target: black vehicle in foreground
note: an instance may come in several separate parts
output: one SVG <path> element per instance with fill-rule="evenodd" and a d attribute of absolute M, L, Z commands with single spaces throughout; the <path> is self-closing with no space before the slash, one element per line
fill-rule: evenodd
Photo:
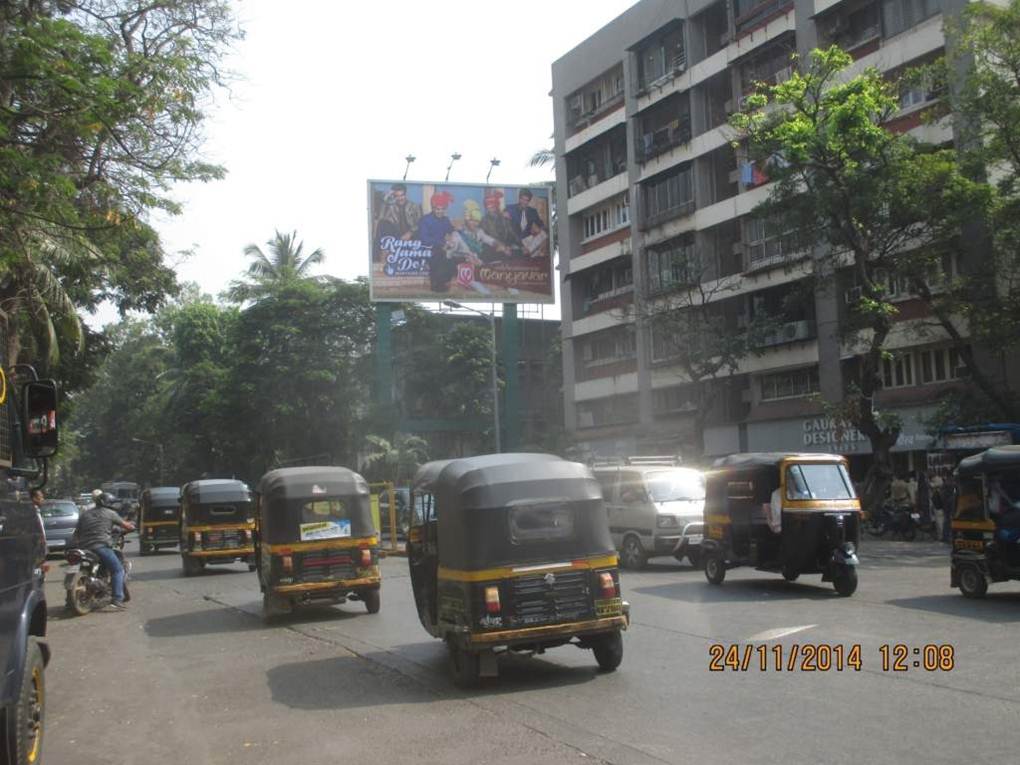
<path fill-rule="evenodd" d="M 46 476 L 46 459 L 54 454 L 57 448 L 56 387 L 55 382 L 34 380 L 16 387 L 4 375 L 4 365 L 0 362 L 0 562 L 0 726 L 0 762 L 16 765 L 36 765 L 41 762 L 45 714 L 45 669 L 50 652 L 45 641 L 47 613 L 43 584 L 46 541 L 40 516 L 29 500 L 29 490 L 44 485 Z"/>

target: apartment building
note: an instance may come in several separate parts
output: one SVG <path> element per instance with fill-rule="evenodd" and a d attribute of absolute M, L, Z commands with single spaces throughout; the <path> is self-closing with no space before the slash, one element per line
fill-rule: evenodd
<path fill-rule="evenodd" d="M 841 341 L 838 329 L 856 290 L 850 273 L 815 274 L 815 258 L 786 233 L 751 214 L 769 192 L 768 178 L 731 146 L 735 134 L 726 122 L 758 80 L 779 82 L 791 75 L 791 55 L 836 42 L 853 55 L 855 69 L 873 65 L 889 73 L 936 58 L 945 48 L 943 20 L 962 6 L 959 0 L 643 0 L 552 64 L 562 297 L 562 323 L 566 428 L 590 456 L 691 452 L 696 405 L 691 383 L 671 357 L 674 340 L 648 328 L 648 307 L 695 283 L 727 286 L 712 292 L 727 328 L 737 332 L 762 311 L 782 312 L 783 324 L 718 382 L 716 401 L 706 418 L 704 441 L 707 456 L 747 450 L 833 451 L 849 455 L 856 473 L 866 467 L 870 445 L 860 433 L 839 428 L 825 416 L 815 394 L 838 401 L 854 371 L 854 349 Z M 899 468 L 919 468 L 931 443 L 925 422 L 948 387 L 961 385 L 958 359 L 945 336 L 934 330 L 922 331 L 926 309 L 901 285 L 890 284 L 900 310 L 878 405 L 903 417 L 903 431 L 896 449 Z M 949 118 L 927 125 L 920 116 L 938 96 L 920 84 L 901 93 L 901 109 L 889 127 L 944 145 L 954 140 Z"/>

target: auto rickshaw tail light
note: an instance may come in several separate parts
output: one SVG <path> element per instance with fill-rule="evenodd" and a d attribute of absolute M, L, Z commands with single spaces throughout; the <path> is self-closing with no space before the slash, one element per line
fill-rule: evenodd
<path fill-rule="evenodd" d="M 361 550 L 361 567 L 366 568 L 370 567 L 372 564 L 372 553 L 370 549 L 365 548 Z"/>
<path fill-rule="evenodd" d="M 618 595 L 616 584 L 611 573 L 609 572 L 603 572 L 599 574 L 599 584 L 602 598 L 612 598 Z"/>
<path fill-rule="evenodd" d="M 499 588 L 496 586 L 489 586 L 485 588 L 485 600 L 486 612 L 490 614 L 499 614 L 501 611 L 501 606 L 499 592 Z"/>
<path fill-rule="evenodd" d="M 193 532 L 193 541 L 195 547 L 201 547 L 202 538 L 200 532 Z"/>
<path fill-rule="evenodd" d="M 293 571 L 293 559 L 291 555 L 284 555 L 281 559 L 283 570 L 288 573 Z"/>

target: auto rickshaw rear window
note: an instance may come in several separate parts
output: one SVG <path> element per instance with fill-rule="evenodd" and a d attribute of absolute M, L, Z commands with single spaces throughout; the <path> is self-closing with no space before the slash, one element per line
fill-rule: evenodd
<path fill-rule="evenodd" d="M 304 503 L 302 510 L 303 521 L 310 522 L 325 520 L 347 520 L 351 517 L 347 506 L 342 500 L 333 498 L 316 500 Z"/>
<path fill-rule="evenodd" d="M 830 463 L 831 464 L 799 464 L 788 467 L 786 484 L 787 490 L 787 498 L 793 500 L 814 500 L 853 499 L 855 495 L 848 476 L 843 465 Z"/>
<path fill-rule="evenodd" d="M 210 508 L 209 513 L 213 516 L 220 516 L 233 515 L 237 512 L 237 508 L 232 505 L 215 505 Z"/>
<path fill-rule="evenodd" d="M 574 537 L 574 508 L 561 503 L 549 504 L 524 505 L 512 507 L 509 512 L 509 517 L 512 541 L 516 544 L 525 542 L 562 540 Z"/>

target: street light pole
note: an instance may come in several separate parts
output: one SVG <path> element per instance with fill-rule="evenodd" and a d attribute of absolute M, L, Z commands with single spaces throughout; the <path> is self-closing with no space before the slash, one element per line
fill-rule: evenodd
<path fill-rule="evenodd" d="M 495 436 L 495 453 L 501 453 L 501 434 L 498 391 L 497 350 L 497 340 L 494 307 L 489 314 L 451 300 L 447 300 L 442 303 L 447 307 L 466 310 L 482 316 L 488 319 L 490 323 L 491 333 L 491 392 L 492 396 Z"/>
<path fill-rule="evenodd" d="M 160 443 L 137 438 L 131 438 L 133 442 L 154 446 L 158 451 L 159 475 L 159 484 L 164 485 L 164 445 Z"/>

